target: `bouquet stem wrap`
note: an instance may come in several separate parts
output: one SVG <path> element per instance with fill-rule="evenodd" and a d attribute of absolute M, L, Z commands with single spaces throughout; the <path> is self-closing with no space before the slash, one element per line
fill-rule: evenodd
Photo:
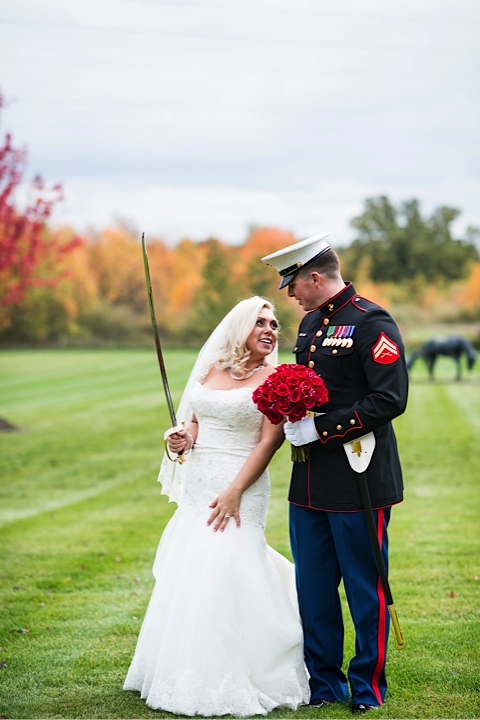
<path fill-rule="evenodd" d="M 319 407 L 328 401 L 328 391 L 322 378 L 312 370 L 302 365 L 296 364 L 281 364 L 253 393 L 252 398 L 257 407 L 273 424 L 278 425 L 287 417 L 289 421 L 296 422 L 309 414 L 313 408 Z M 291 460 L 303 462 L 309 458 L 309 449 L 307 444 L 299 447 L 292 446 Z"/>
<path fill-rule="evenodd" d="M 295 462 L 306 462 L 309 458 L 309 446 L 305 445 L 299 446 L 291 445 L 291 460 Z"/>

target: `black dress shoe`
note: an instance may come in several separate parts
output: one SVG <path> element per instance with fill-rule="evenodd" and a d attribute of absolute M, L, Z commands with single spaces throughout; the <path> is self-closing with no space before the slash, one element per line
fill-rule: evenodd
<path fill-rule="evenodd" d="M 313 699 L 304 707 L 309 707 L 322 708 L 328 705 L 332 704 L 332 701 L 321 698 L 319 699 Z"/>
<path fill-rule="evenodd" d="M 365 703 L 356 703 L 352 704 L 352 712 L 356 714 L 363 714 L 369 711 L 374 709 L 378 709 L 379 706 Z"/>

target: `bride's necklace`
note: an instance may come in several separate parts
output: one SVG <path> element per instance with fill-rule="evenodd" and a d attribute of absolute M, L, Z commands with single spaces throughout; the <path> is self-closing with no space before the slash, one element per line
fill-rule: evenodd
<path fill-rule="evenodd" d="M 266 366 L 262 363 L 262 364 L 254 368 L 250 371 L 244 375 L 242 376 L 235 375 L 230 369 L 229 371 L 230 377 L 234 380 L 240 381 L 243 380 L 250 378 L 252 375 L 261 370 Z"/>

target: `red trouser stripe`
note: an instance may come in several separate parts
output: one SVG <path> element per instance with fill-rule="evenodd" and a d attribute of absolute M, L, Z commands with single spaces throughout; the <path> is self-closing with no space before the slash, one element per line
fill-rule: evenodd
<path fill-rule="evenodd" d="M 379 679 L 385 664 L 386 632 L 386 605 L 384 591 L 380 578 L 377 580 L 377 593 L 379 605 L 379 614 L 377 638 L 377 661 L 372 680 L 372 687 L 378 701 L 379 705 L 383 704 L 378 684 Z M 384 516 L 383 510 L 377 510 L 377 538 L 380 548 L 382 548 L 383 540 Z"/>

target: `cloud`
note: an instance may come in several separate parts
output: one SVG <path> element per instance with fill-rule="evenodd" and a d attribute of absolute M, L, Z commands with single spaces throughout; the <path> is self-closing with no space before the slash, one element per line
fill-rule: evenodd
<path fill-rule="evenodd" d="M 261 2 L 229 0 L 195 0 L 142 2 L 127 0 L 65 4 L 62 0 L 6 0 L 0 28 L 2 91 L 17 100 L 4 111 L 2 126 L 13 131 L 16 144 L 28 144 L 31 172 L 64 183 L 67 199 L 54 218 L 82 228 L 109 224 L 116 215 L 130 218 L 136 225 L 173 242 L 185 235 L 200 239 L 212 234 L 234 244 L 242 241 L 250 223 L 280 226 L 303 238 L 328 226 L 343 244 L 352 237 L 348 221 L 362 209 L 364 198 L 387 193 L 395 203 L 418 196 L 427 212 L 444 203 L 462 209 L 460 224 L 480 224 L 478 160 L 479 99 L 477 90 L 479 10 L 471 0 L 458 0 L 454 7 L 446 0 L 394 0 L 387 4 L 378 0 L 265 0 Z"/>

